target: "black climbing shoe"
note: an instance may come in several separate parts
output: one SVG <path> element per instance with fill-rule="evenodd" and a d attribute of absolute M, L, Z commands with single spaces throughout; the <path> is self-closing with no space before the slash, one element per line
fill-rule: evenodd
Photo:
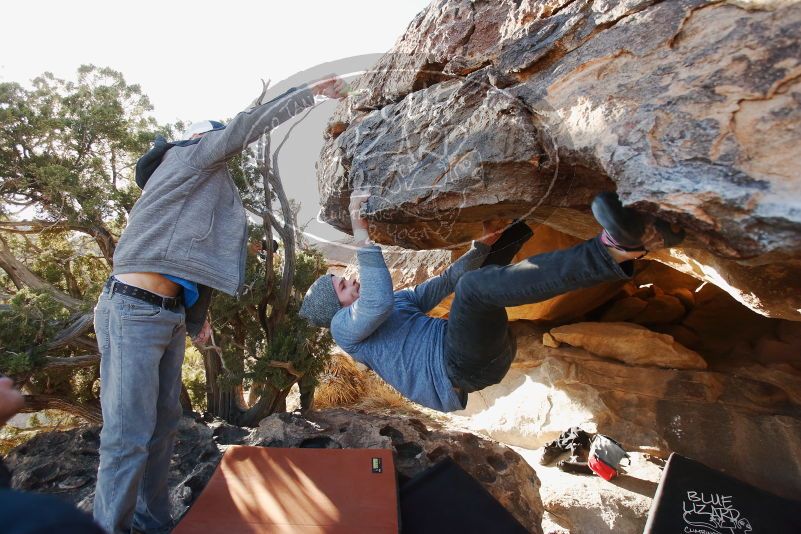
<path fill-rule="evenodd" d="M 540 461 L 541 465 L 549 465 L 557 458 L 564 453 L 569 451 L 576 462 L 582 456 L 585 460 L 588 455 L 591 442 L 594 435 L 587 432 L 577 427 L 571 427 L 565 431 L 555 440 L 545 445 L 543 455 Z"/>
<path fill-rule="evenodd" d="M 566 452 L 566 449 L 558 445 L 557 441 L 553 441 L 545 445 L 543 455 L 539 462 L 543 465 L 549 465 L 560 456 Z"/>
<path fill-rule="evenodd" d="M 684 230 L 671 228 L 670 223 L 648 215 L 641 214 L 633 209 L 624 207 L 616 193 L 610 192 L 605 192 L 596 196 L 591 206 L 594 217 L 604 229 L 601 238 L 603 245 L 625 251 L 644 251 L 673 247 L 681 243 L 685 236 Z"/>
<path fill-rule="evenodd" d="M 481 266 L 492 265 L 497 265 L 502 266 L 509 265 L 514 257 L 520 250 L 525 243 L 532 237 L 533 231 L 522 219 L 514 222 L 506 228 L 497 241 L 491 246 L 491 250 Z"/>
<path fill-rule="evenodd" d="M 572 457 L 566 460 L 563 460 L 557 463 L 557 467 L 564 472 L 574 474 L 579 474 L 592 475 L 593 473 L 586 460 L 582 461 L 574 457 Z"/>

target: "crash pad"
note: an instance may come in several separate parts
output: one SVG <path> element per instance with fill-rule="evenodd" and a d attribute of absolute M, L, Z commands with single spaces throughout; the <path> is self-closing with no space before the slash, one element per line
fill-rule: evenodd
<path fill-rule="evenodd" d="M 450 457 L 445 459 L 417 475 L 402 485 L 400 489 L 400 503 L 403 534 L 440 534 L 449 532 L 463 534 L 526 534 L 527 530 L 474 478 L 460 467 Z"/>
<path fill-rule="evenodd" d="M 220 463 L 204 490 L 173 532 L 177 534 L 289 533 L 310 534 L 379 533 L 397 533 L 399 527 L 396 477 L 391 449 L 373 449 L 274 448 L 270 447 L 231 446 L 225 452 Z"/>
<path fill-rule="evenodd" d="M 780 534 L 801 532 L 801 502 L 786 499 L 743 482 L 727 474 L 709 467 L 697 461 L 672 453 L 666 465 L 656 492 L 643 534 Z"/>

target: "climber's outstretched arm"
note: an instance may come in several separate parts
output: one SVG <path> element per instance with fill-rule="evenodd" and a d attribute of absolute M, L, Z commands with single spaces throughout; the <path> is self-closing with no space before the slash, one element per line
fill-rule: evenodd
<path fill-rule="evenodd" d="M 491 246 L 500 236 L 503 224 L 496 221 L 486 221 L 483 228 L 483 235 L 480 239 L 473 241 L 472 248 L 444 271 L 437 276 L 431 278 L 414 287 L 398 291 L 397 295 L 410 301 L 420 308 L 422 312 L 426 313 L 432 309 L 447 296 L 453 292 L 460 277 L 465 273 L 480 267 L 491 250 Z"/>

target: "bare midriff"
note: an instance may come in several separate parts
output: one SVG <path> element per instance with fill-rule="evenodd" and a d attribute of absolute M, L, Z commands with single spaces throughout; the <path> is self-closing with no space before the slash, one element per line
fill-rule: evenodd
<path fill-rule="evenodd" d="M 115 275 L 116 279 L 126 284 L 140 288 L 165 297 L 175 297 L 179 292 L 181 286 L 158 273 L 142 272 L 144 273 L 128 273 Z"/>

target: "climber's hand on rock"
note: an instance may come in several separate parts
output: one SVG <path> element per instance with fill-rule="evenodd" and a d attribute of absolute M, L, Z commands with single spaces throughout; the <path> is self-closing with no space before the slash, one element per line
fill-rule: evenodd
<path fill-rule="evenodd" d="M 22 395 L 18 390 L 14 388 L 13 381 L 7 377 L 0 377 L 0 425 L 4 424 L 24 406 L 24 400 Z"/>
<path fill-rule="evenodd" d="M 358 229 L 368 230 L 368 223 L 365 217 L 364 210 L 369 196 L 369 192 L 362 190 L 356 190 L 351 194 L 349 208 L 351 221 L 354 231 Z"/>
<path fill-rule="evenodd" d="M 483 221 L 482 237 L 477 240 L 491 247 L 498 240 L 505 229 L 508 225 L 508 221 L 499 219 L 497 220 L 493 220 Z"/>

